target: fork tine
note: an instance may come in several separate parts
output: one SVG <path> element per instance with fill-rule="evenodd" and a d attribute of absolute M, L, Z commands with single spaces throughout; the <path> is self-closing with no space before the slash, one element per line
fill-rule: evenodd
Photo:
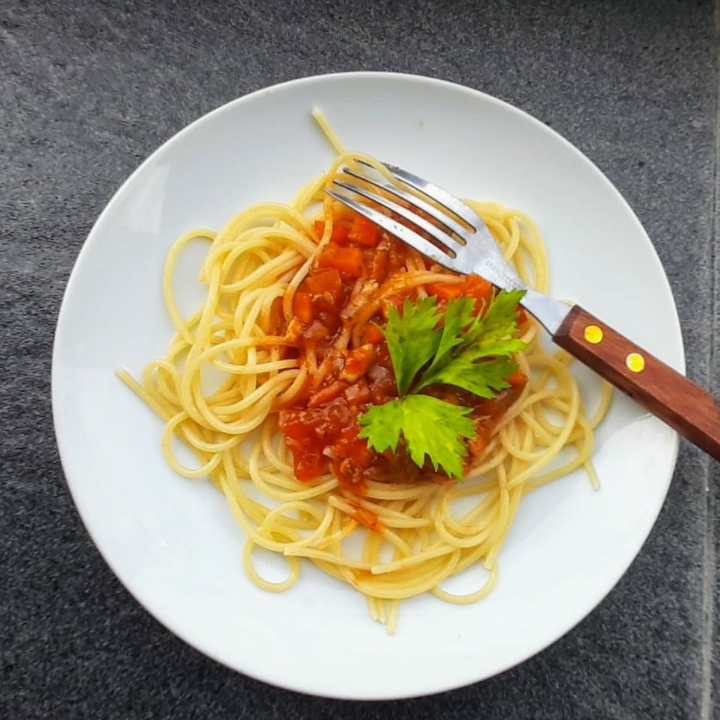
<path fill-rule="evenodd" d="M 476 231 L 481 221 L 476 213 L 462 201 L 436 185 L 425 180 L 394 165 L 383 163 L 389 171 L 405 184 L 422 193 L 427 197 L 434 200 L 469 224 Z"/>
<path fill-rule="evenodd" d="M 380 227 L 439 264 L 452 270 L 453 258 L 441 250 L 437 246 L 423 238 L 414 231 L 390 217 L 354 199 L 327 189 L 326 193 L 364 217 L 370 220 Z"/>
<path fill-rule="evenodd" d="M 362 187 L 335 179 L 333 184 L 361 196 L 399 215 L 431 235 L 439 243 L 447 247 L 448 251 L 454 255 L 463 245 L 457 238 L 443 231 L 437 226 L 398 204 L 384 197 L 371 192 Z"/>
<path fill-rule="evenodd" d="M 468 234 L 468 228 L 458 222 L 447 213 L 440 210 L 435 206 L 414 194 L 397 187 L 388 183 L 384 183 L 357 172 L 347 167 L 343 167 L 342 172 L 352 177 L 368 183 L 407 202 L 434 218 L 437 222 L 441 224 L 450 232 L 454 233 L 461 238 Z M 358 162 L 368 167 L 373 167 L 368 164 L 361 161 Z"/>

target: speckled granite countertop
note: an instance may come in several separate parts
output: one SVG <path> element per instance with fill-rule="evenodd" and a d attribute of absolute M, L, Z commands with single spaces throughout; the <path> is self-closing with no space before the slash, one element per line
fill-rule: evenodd
<path fill-rule="evenodd" d="M 512 102 L 557 129 L 598 164 L 631 203 L 656 246 L 676 295 L 687 351 L 688 375 L 718 393 L 718 179 L 718 8 L 710 1 L 610 2 L 509 0 L 486 8 L 469 0 L 372 2 L 293 0 L 112 2 L 7 0 L 0 5 L 0 594 L 0 718 L 443 718 L 720 718 L 718 656 L 717 522 L 720 486 L 719 467 L 684 441 L 670 493 L 655 529 L 629 572 L 595 612 L 547 651 L 495 679 L 448 694 L 411 701 L 365 704 L 304 697 L 250 680 L 212 662 L 169 634 L 128 595 L 94 549 L 69 497 L 55 446 L 50 407 L 50 359 L 55 320 L 68 274 L 93 221 L 121 182 L 148 154 L 186 124 L 219 105 L 261 86 L 321 72 L 366 69 L 414 72 L 459 82 Z"/>

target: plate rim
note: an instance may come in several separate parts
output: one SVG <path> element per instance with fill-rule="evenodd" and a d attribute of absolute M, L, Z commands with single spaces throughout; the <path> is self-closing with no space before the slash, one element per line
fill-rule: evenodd
<path fill-rule="evenodd" d="M 280 92 L 287 88 L 340 79 L 379 79 L 436 85 L 477 97 L 538 126 L 575 155 L 596 176 L 631 215 L 642 235 L 670 299 L 673 312 L 668 322 L 676 333 L 677 349 L 680 359 L 675 365 L 682 374 L 686 373 L 686 360 L 684 343 L 677 305 L 667 274 L 654 245 L 632 207 L 616 187 L 591 159 L 562 135 L 521 108 L 479 89 L 454 82 L 420 74 L 377 71 L 351 71 L 324 73 L 301 77 L 263 87 L 229 101 L 198 117 L 171 136 L 146 157 L 114 191 L 95 220 L 76 257 L 64 291 L 56 322 L 52 349 L 51 378 L 52 417 L 55 436 L 66 486 L 91 541 L 111 571 L 138 604 L 168 631 L 205 656 L 224 666 L 270 685 L 300 693 L 337 699 L 378 701 L 426 696 L 468 686 L 502 674 L 544 651 L 575 628 L 593 612 L 615 587 L 641 552 L 665 502 L 676 468 L 680 442 L 678 433 L 672 435 L 671 459 L 667 468 L 667 477 L 663 479 L 663 492 L 653 513 L 654 517 L 637 550 L 624 565 L 617 578 L 580 617 L 540 646 L 519 654 L 519 658 L 500 666 L 493 672 L 469 681 L 439 683 L 429 691 L 392 693 L 382 692 L 374 693 L 323 692 L 254 673 L 252 669 L 238 667 L 207 648 L 195 643 L 180 629 L 171 626 L 143 600 L 110 559 L 109 553 L 98 541 L 86 514 L 89 510 L 71 479 L 70 469 L 72 448 L 67 446 L 62 437 L 61 402 L 59 395 L 59 368 L 58 351 L 68 319 L 68 299 L 73 293 L 90 245 L 100 241 L 94 240 L 103 221 L 130 190 L 136 177 L 162 152 L 181 142 L 194 128 L 224 112 L 231 112 L 238 106 L 260 97 Z"/>

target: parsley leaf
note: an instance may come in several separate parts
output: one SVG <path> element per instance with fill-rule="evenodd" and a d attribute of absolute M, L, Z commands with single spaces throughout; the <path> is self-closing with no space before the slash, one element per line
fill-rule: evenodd
<path fill-rule="evenodd" d="M 474 319 L 472 315 L 475 303 L 473 299 L 464 297 L 450 300 L 446 309 L 440 342 L 429 370 L 439 365 L 453 349 L 464 342 L 462 331 L 472 323 Z"/>
<path fill-rule="evenodd" d="M 368 445 L 380 453 L 388 448 L 395 452 L 402 436 L 411 459 L 420 467 L 424 465 L 427 454 L 436 472 L 440 466 L 451 477 L 462 477 L 462 459 L 467 451 L 462 439 L 475 436 L 473 421 L 466 416 L 472 409 L 458 406 L 428 395 L 416 394 L 369 408 L 359 419 L 362 429 L 358 437 L 368 439 Z"/>
<path fill-rule="evenodd" d="M 518 312 L 518 304 L 525 294 L 523 290 L 510 291 L 512 292 L 501 291 L 497 293 L 489 305 L 486 312 L 478 315 L 472 328 L 467 331 L 465 341 L 471 344 L 481 336 L 485 339 L 500 339 L 514 333 L 517 328 Z"/>
<path fill-rule="evenodd" d="M 517 328 L 518 311 L 517 306 L 524 293 L 520 291 L 506 292 L 502 291 L 495 296 L 485 313 L 472 318 L 464 307 L 456 307 L 468 299 L 449 302 L 446 314 L 446 323 L 449 314 L 455 331 L 460 323 L 467 329 L 463 332 L 459 331 L 459 341 L 443 356 L 438 353 L 430 366 L 423 374 L 415 390 L 420 390 L 433 384 L 449 384 L 469 391 L 483 398 L 493 399 L 497 391 L 510 387 L 506 380 L 517 368 L 517 364 L 506 359 L 525 348 L 525 342 L 512 337 Z M 485 358 L 493 358 L 479 363 Z"/>
<path fill-rule="evenodd" d="M 443 384 L 452 385 L 466 390 L 482 398 L 492 399 L 496 396 L 496 392 L 511 386 L 506 380 L 518 367 L 516 363 L 506 358 L 499 357 L 479 363 L 475 362 L 472 352 L 465 352 L 446 366 L 440 369 L 427 379 L 427 385 Z"/>
<path fill-rule="evenodd" d="M 399 396 L 405 395 L 418 372 L 436 353 L 441 336 L 437 326 L 441 317 L 437 311 L 435 297 L 427 297 L 414 304 L 408 299 L 405 300 L 402 317 L 394 307 L 389 310 L 389 317 L 384 332 L 396 378 Z M 412 342 L 407 341 L 412 337 Z"/>

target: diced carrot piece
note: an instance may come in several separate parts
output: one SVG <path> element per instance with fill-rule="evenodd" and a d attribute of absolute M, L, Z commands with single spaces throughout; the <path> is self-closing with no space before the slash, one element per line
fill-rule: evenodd
<path fill-rule="evenodd" d="M 309 292 L 297 291 L 294 296 L 293 301 L 293 312 L 298 319 L 305 324 L 309 324 L 313 318 L 313 310 L 312 297 Z"/>
<path fill-rule="evenodd" d="M 350 239 L 349 237 L 351 229 L 351 224 L 344 222 L 333 224 L 333 229 L 331 237 L 331 242 L 341 245 L 345 245 L 349 243 Z"/>
<path fill-rule="evenodd" d="M 361 249 L 356 247 L 343 247 L 331 242 L 322 250 L 318 258 L 318 267 L 335 269 L 341 272 L 346 273 L 354 277 L 361 277 L 363 270 L 363 253 Z"/>
<path fill-rule="evenodd" d="M 517 324 L 519 327 L 525 325 L 528 320 L 528 316 L 524 308 L 518 305 L 518 317 Z"/>
<path fill-rule="evenodd" d="M 383 334 L 379 327 L 373 323 L 371 323 L 364 329 L 362 338 L 364 343 L 377 344 L 381 342 L 384 338 Z"/>
<path fill-rule="evenodd" d="M 338 270 L 334 269 L 327 269 L 307 276 L 303 283 L 303 288 L 313 295 L 321 295 L 327 292 L 331 293 L 333 296 L 338 294 L 342 288 L 342 281 Z"/>
<path fill-rule="evenodd" d="M 462 284 L 462 295 L 468 297 L 474 298 L 476 302 L 475 310 L 478 311 L 482 308 L 487 306 L 492 298 L 493 290 L 493 286 L 486 280 L 476 275 L 472 274 L 467 276 Z"/>
<path fill-rule="evenodd" d="M 316 232 L 316 233 L 320 238 L 323 235 L 325 226 L 325 222 L 321 220 L 318 220 L 314 221 L 314 228 Z"/>
<path fill-rule="evenodd" d="M 447 300 L 461 296 L 463 293 L 463 283 L 455 283 L 435 282 L 426 284 L 426 289 L 429 295 L 433 295 L 442 300 Z"/>
<path fill-rule="evenodd" d="M 520 369 L 516 369 L 506 380 L 511 386 L 516 387 L 523 387 L 527 382 L 527 377 Z"/>
<path fill-rule="evenodd" d="M 349 241 L 368 247 L 376 247 L 379 240 L 379 228 L 373 222 L 361 215 L 356 215 L 348 237 Z"/>

